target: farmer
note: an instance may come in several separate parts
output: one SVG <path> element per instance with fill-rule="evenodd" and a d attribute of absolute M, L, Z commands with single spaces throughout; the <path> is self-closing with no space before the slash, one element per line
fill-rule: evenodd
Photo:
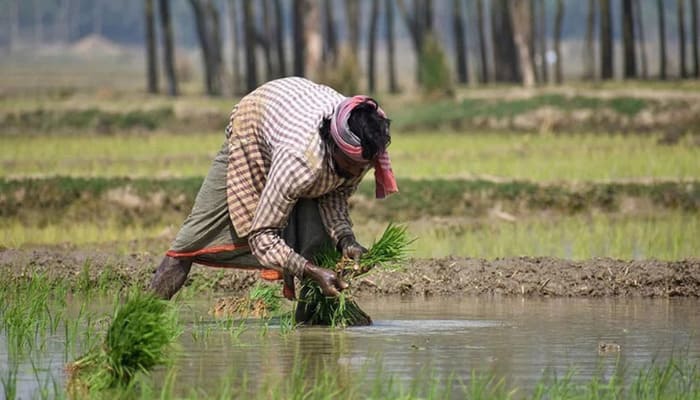
<path fill-rule="evenodd" d="M 244 97 L 232 110 L 224 143 L 198 193 L 193 208 L 153 277 L 150 288 L 158 295 L 169 300 L 183 285 L 193 263 L 211 266 L 261 270 L 262 278 L 270 280 L 283 279 L 283 294 L 289 299 L 295 299 L 294 277 L 316 281 L 325 295 L 335 296 L 348 286 L 334 271 L 318 267 L 312 261 L 314 254 L 326 244 L 333 244 L 346 257 L 356 260 L 367 250 L 356 241 L 348 214 L 348 200 L 369 168 L 375 168 L 376 194 L 378 199 L 398 191 L 386 149 L 390 142 L 389 121 L 375 100 L 365 96 L 345 97 L 329 87 L 296 76 L 268 82 Z"/>

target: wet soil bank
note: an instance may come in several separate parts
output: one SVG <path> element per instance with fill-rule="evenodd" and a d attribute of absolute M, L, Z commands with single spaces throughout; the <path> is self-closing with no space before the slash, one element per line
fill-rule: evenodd
<path fill-rule="evenodd" d="M 366 278 L 353 282 L 352 290 L 359 298 L 387 295 L 419 296 L 466 295 L 544 296 L 561 297 L 700 297 L 700 258 L 677 261 L 631 261 L 608 259 L 596 259 L 576 261 L 544 257 L 526 257 L 489 260 L 450 257 L 437 259 L 410 259 L 401 270 L 392 272 L 374 272 Z M 134 254 L 122 255 L 105 252 L 38 248 L 31 250 L 18 250 L 6 249 L 0 251 L 0 282 L 10 282 L 27 279 L 38 273 L 44 274 L 53 280 L 68 282 L 75 290 L 96 287 L 118 287 L 135 284 L 147 284 L 155 267 L 160 260 L 160 254 Z M 215 269 L 195 266 L 186 285 L 198 291 L 215 291 L 231 293 L 243 293 L 259 279 L 257 272 Z"/>

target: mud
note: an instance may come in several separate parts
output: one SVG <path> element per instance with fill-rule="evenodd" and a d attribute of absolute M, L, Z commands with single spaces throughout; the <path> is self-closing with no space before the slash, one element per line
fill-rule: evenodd
<path fill-rule="evenodd" d="M 676 261 L 658 261 L 654 260 L 628 261 L 605 258 L 577 261 L 543 257 L 525 257 L 490 260 L 450 257 L 435 259 L 412 259 L 407 261 L 402 270 L 393 272 L 375 271 L 365 278 L 352 282 L 351 291 L 358 298 L 389 295 L 418 296 L 486 295 L 521 296 L 585 297 L 700 297 L 700 258 Z M 119 287 L 136 284 L 147 285 L 161 255 L 145 253 L 123 255 L 106 251 L 87 251 L 76 249 L 39 248 L 30 250 L 0 249 L 0 263 L 1 283 L 31 278 L 34 274 L 41 273 L 56 281 L 64 280 L 77 289 L 93 287 Z M 186 285 L 197 291 L 211 291 L 239 294 L 245 293 L 260 278 L 256 272 L 194 267 Z"/>

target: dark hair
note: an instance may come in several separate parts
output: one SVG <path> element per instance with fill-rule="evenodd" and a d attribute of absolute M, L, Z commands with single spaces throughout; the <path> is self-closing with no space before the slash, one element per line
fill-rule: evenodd
<path fill-rule="evenodd" d="M 389 129 L 390 125 L 390 120 L 380 115 L 377 111 L 374 100 L 362 103 L 351 111 L 348 123 L 351 131 L 360 138 L 361 144 L 363 150 L 362 157 L 368 160 L 374 159 L 377 155 L 383 153 L 389 145 L 391 141 L 390 133 Z M 320 131 L 321 136 L 325 143 L 333 149 L 336 145 L 330 133 L 330 119 L 324 119 Z"/>
<path fill-rule="evenodd" d="M 389 145 L 391 141 L 390 133 L 389 129 L 390 125 L 390 120 L 380 115 L 377 111 L 377 104 L 375 100 L 371 99 L 360 104 L 353 109 L 348 120 L 348 124 L 352 132 L 359 137 L 363 151 L 362 155 L 365 160 L 372 160 L 379 154 L 383 153 Z"/>

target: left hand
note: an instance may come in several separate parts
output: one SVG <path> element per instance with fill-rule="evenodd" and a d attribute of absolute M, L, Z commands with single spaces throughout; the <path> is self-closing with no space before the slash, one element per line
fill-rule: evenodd
<path fill-rule="evenodd" d="M 347 236 L 343 238 L 339 241 L 339 246 L 341 249 L 343 257 L 350 259 L 354 261 L 359 264 L 360 258 L 369 251 L 357 242 L 354 237 Z"/>

